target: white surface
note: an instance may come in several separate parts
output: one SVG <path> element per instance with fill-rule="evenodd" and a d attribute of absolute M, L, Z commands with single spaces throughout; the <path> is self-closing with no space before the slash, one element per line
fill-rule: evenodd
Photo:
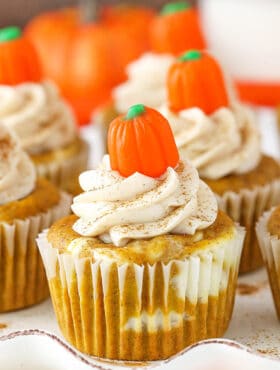
<path fill-rule="evenodd" d="M 280 53 L 279 35 L 280 31 L 280 0 L 198 0 L 201 8 L 202 22 L 209 48 L 218 56 L 228 69 L 233 76 L 245 81 L 280 82 L 280 71 L 279 67 Z"/>

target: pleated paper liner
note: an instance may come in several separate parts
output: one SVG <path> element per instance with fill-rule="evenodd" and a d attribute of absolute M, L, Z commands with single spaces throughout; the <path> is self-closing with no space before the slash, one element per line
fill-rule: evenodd
<path fill-rule="evenodd" d="M 54 308 L 61 331 L 67 340 L 78 349 L 87 354 L 108 359 L 142 361 L 164 359 L 178 352 L 187 346 L 202 339 L 222 336 L 227 328 L 231 317 L 233 306 L 240 259 L 245 233 L 244 229 L 237 226 L 233 239 L 196 252 L 185 260 L 173 260 L 166 264 L 161 263 L 138 265 L 133 263 L 118 265 L 113 261 L 89 258 L 80 258 L 67 253 L 59 254 L 58 250 L 50 245 L 47 240 L 47 231 L 41 234 L 37 241 L 47 273 Z"/>
<path fill-rule="evenodd" d="M 71 156 L 67 157 L 62 160 L 51 161 L 49 162 L 45 161 L 40 163 L 36 161 L 35 165 L 37 170 L 38 176 L 43 177 L 47 179 L 57 186 L 66 191 L 74 195 L 78 194 L 81 190 L 79 186 L 78 179 L 80 173 L 86 170 L 88 166 L 89 150 L 88 144 L 84 140 L 80 139 L 80 143 L 81 147 L 79 152 L 75 153 Z"/>
<path fill-rule="evenodd" d="M 263 214 L 256 226 L 256 230 L 262 254 L 266 267 L 268 273 L 269 279 L 274 301 L 275 306 L 279 320 L 280 320 L 280 241 L 277 236 L 274 236 L 269 233 L 267 229 L 267 224 L 270 217 L 274 209 L 273 209 Z"/>
<path fill-rule="evenodd" d="M 15 220 L 12 224 L 0 223 L 0 312 L 14 310 L 26 307 L 38 303 L 48 297 L 49 293 L 48 286 L 43 264 L 36 244 L 36 238 L 41 231 L 48 227 L 56 220 L 70 213 L 71 196 L 65 193 L 61 193 L 61 199 L 59 203 L 48 211 L 23 220 Z"/>
<path fill-rule="evenodd" d="M 240 273 L 246 273 L 257 269 L 264 265 L 255 230 L 255 225 L 261 215 L 272 207 L 280 203 L 280 180 L 275 181 L 262 187 L 257 187 L 251 190 L 245 189 L 237 193 L 231 192 L 227 192 L 218 197 L 219 207 L 233 219 L 233 220 L 246 228 L 246 235 L 240 265 Z"/>

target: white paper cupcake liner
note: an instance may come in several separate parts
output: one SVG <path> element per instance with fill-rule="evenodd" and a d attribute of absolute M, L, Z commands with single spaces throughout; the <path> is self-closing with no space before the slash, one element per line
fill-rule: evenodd
<path fill-rule="evenodd" d="M 48 296 L 48 287 L 44 269 L 36 243 L 36 237 L 42 230 L 49 226 L 56 220 L 69 214 L 72 197 L 65 193 L 61 193 L 61 200 L 57 205 L 46 212 L 23 220 L 16 220 L 11 224 L 0 222 L 0 312 L 18 309 L 32 305 L 41 301 Z"/>
<path fill-rule="evenodd" d="M 54 161 L 38 163 L 35 163 L 38 176 L 43 177 L 47 179 L 57 186 L 66 191 L 70 192 L 74 189 L 75 194 L 75 188 L 78 187 L 78 178 L 81 172 L 85 171 L 88 167 L 89 149 L 88 145 L 85 141 L 81 139 L 81 148 L 79 152 L 72 156 L 67 158 L 64 158 L 63 161 Z"/>
<path fill-rule="evenodd" d="M 118 265 L 112 260 L 106 259 L 82 258 L 66 253 L 59 254 L 58 250 L 50 245 L 47 240 L 47 230 L 38 236 L 37 241 L 46 270 L 55 311 L 61 330 L 68 341 L 84 353 L 100 357 L 127 360 L 154 360 L 168 357 L 196 341 L 207 338 L 221 336 L 227 328 L 232 312 L 240 259 L 245 233 L 244 229 L 237 225 L 235 235 L 232 239 L 192 253 L 192 255 L 184 260 L 173 260 L 166 264 L 158 262 L 153 265 L 129 263 Z"/>
<path fill-rule="evenodd" d="M 256 231 L 260 247 L 262 254 L 267 270 L 269 278 L 271 288 L 273 295 L 275 306 L 279 320 L 280 320 L 280 241 L 278 237 L 270 234 L 267 228 L 267 224 L 270 217 L 274 209 L 273 209 L 265 213 L 259 220 L 256 226 Z"/>
<path fill-rule="evenodd" d="M 233 220 L 246 228 L 246 235 L 240 266 L 240 273 L 244 273 L 255 270 L 263 265 L 263 262 L 255 231 L 255 224 L 261 215 L 272 207 L 280 203 L 280 180 L 276 180 L 271 183 L 261 187 L 257 187 L 251 190 L 247 189 L 242 190 L 238 193 L 232 192 L 225 192 L 223 195 L 218 197 L 219 207 L 233 219 Z"/>

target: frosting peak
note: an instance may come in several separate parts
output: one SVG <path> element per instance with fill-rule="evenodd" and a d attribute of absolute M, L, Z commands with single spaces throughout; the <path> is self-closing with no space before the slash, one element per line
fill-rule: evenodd
<path fill-rule="evenodd" d="M 215 221 L 217 214 L 217 203 L 214 195 L 205 183 L 200 180 L 196 169 L 183 160 L 175 169 L 169 167 L 164 175 L 157 179 L 136 173 L 126 178 L 122 177 L 118 172 L 110 170 L 108 156 L 99 169 L 85 172 L 80 177 L 80 185 L 85 192 L 74 199 L 72 210 L 79 218 L 73 226 L 74 230 L 84 236 L 98 236 L 105 242 L 112 242 L 117 246 L 124 246 L 130 239 L 138 239 L 149 238 L 167 233 L 192 234 L 196 231 L 207 227 Z"/>
<path fill-rule="evenodd" d="M 35 186 L 36 176 L 35 168 L 32 162 L 26 153 L 23 152 L 16 140 L 5 127 L 2 123 L 0 126 L 0 205 L 20 199 L 31 193 Z"/>
<path fill-rule="evenodd" d="M 32 154 L 39 153 L 63 147 L 75 139 L 76 131 L 74 117 L 70 109 L 60 97 L 58 91 L 54 85 L 50 82 L 40 83 L 24 83 L 14 87 L 10 86 L 0 85 L 0 121 L 9 127 L 17 137 L 23 149 Z"/>
<path fill-rule="evenodd" d="M 218 179 L 230 174 L 238 174 L 245 173 L 255 168 L 259 163 L 261 156 L 260 136 L 257 128 L 254 122 L 254 116 L 250 109 L 237 103 L 233 103 L 231 108 L 224 107 L 217 110 L 211 115 L 206 115 L 200 108 L 194 108 L 183 110 L 177 113 L 173 113 L 164 105 L 159 111 L 169 120 L 181 158 L 188 158 L 197 169 L 202 177 L 213 179 Z"/>
<path fill-rule="evenodd" d="M 170 55 L 146 53 L 140 58 L 129 65 L 127 69 L 128 80 L 124 83 L 120 85 L 113 90 L 113 95 L 116 107 L 119 112 L 125 112 L 130 106 L 140 102 L 152 108 L 158 108 L 167 98 L 167 93 L 165 85 L 168 70 L 175 58 Z"/>

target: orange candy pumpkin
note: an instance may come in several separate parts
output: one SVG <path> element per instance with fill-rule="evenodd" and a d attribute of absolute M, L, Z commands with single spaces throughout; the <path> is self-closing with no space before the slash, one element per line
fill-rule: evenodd
<path fill-rule="evenodd" d="M 168 167 L 175 167 L 178 163 L 179 159 L 179 155 L 171 129 L 167 120 L 157 111 L 139 104 L 131 107 L 126 114 L 118 117 L 110 124 L 108 135 L 108 147 L 112 169 L 118 171 L 122 176 L 127 177 L 136 172 L 152 177 L 156 178 L 162 175 Z"/>
<path fill-rule="evenodd" d="M 201 52 L 196 50 L 191 50 L 183 55 L 170 67 L 167 78 L 168 102 L 170 109 L 175 112 L 190 108 L 197 107 L 204 111 L 207 115 L 212 113 L 221 107 L 225 107 L 229 105 L 229 100 L 223 74 L 219 65 L 215 59 L 205 52 Z"/>
<path fill-rule="evenodd" d="M 15 85 L 26 82 L 36 82 L 42 80 L 42 75 L 41 68 L 37 54 L 31 43 L 29 42 L 27 38 L 22 36 L 19 28 L 11 26 L 0 30 L 0 84 L 7 85 Z"/>
<path fill-rule="evenodd" d="M 152 50 L 158 53 L 170 53 L 176 55 L 178 55 L 186 50 L 195 48 L 198 49 L 204 49 L 206 45 L 202 32 L 200 28 L 198 12 L 195 8 L 191 7 L 187 1 L 170 2 L 164 6 L 160 14 L 153 20 L 150 31 L 151 44 Z"/>

